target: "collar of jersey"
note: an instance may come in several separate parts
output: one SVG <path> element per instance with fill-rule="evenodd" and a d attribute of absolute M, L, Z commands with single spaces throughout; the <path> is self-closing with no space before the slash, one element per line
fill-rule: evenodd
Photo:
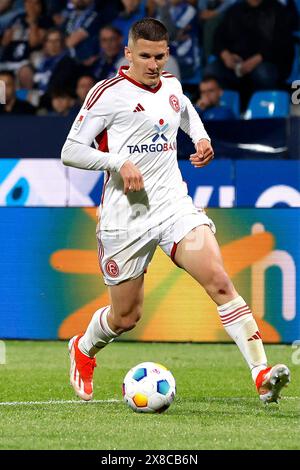
<path fill-rule="evenodd" d="M 129 66 L 121 66 L 118 73 L 123 77 L 135 85 L 147 91 L 149 91 L 153 93 L 155 93 L 161 88 L 162 84 L 161 79 L 156 87 L 150 87 L 146 85 L 140 83 L 130 77 L 125 73 L 124 72 L 129 69 Z"/>

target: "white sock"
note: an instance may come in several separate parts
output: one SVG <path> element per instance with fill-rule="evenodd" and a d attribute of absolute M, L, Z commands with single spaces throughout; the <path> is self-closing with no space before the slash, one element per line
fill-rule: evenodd
<path fill-rule="evenodd" d="M 250 309 L 242 297 L 240 296 L 217 308 L 222 323 L 226 331 L 235 342 L 243 355 L 251 371 L 252 376 L 254 383 L 259 372 L 267 367 L 267 361 L 260 333 L 258 327 Z"/>
<path fill-rule="evenodd" d="M 113 341 L 118 335 L 109 328 L 107 320 L 107 316 L 110 310 L 110 306 L 106 306 L 96 311 L 91 320 L 85 333 L 78 343 L 78 347 L 83 354 L 90 356 L 92 352 L 95 348 L 100 349 L 104 348 L 107 344 Z"/>

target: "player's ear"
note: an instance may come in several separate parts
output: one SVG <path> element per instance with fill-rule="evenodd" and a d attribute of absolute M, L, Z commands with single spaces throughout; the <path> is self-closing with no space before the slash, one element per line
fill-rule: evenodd
<path fill-rule="evenodd" d="M 124 51 L 125 58 L 131 63 L 132 61 L 132 55 L 130 50 L 128 46 L 125 46 Z"/>

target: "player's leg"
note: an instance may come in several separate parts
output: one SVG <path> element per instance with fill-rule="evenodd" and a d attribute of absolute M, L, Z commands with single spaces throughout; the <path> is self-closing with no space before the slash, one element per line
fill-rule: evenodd
<path fill-rule="evenodd" d="M 99 308 L 94 314 L 84 335 L 78 335 L 70 340 L 69 346 L 71 362 L 70 381 L 77 395 L 86 400 L 92 399 L 93 391 L 93 372 L 96 365 L 95 354 L 101 350 L 123 332 L 133 328 L 141 316 L 143 303 L 144 271 L 153 256 L 157 243 L 155 239 L 148 236 L 148 230 L 138 236 L 137 230 L 132 230 L 124 234 L 117 232 L 97 231 L 99 262 L 105 283 L 109 288 L 110 305 Z"/>
<path fill-rule="evenodd" d="M 110 305 L 101 308 L 95 312 L 85 333 L 79 341 L 79 347 L 82 352 L 90 357 L 94 357 L 97 352 L 102 349 L 117 336 L 124 332 L 133 329 L 142 314 L 144 290 L 144 276 L 143 274 L 136 279 L 126 281 L 116 285 L 108 286 L 110 301 Z"/>
<path fill-rule="evenodd" d="M 289 369 L 283 365 L 278 365 L 271 368 L 267 368 L 267 359 L 258 327 L 250 309 L 242 297 L 238 294 L 224 268 L 222 258 L 218 244 L 210 228 L 206 225 L 201 225 L 194 229 L 178 243 L 174 257 L 174 261 L 202 285 L 210 297 L 215 301 L 221 321 L 227 332 L 238 346 L 251 370 L 253 380 L 256 384 L 261 399 L 266 402 L 277 401 L 281 389 L 290 379 Z"/>
<path fill-rule="evenodd" d="M 174 255 L 174 260 L 176 264 L 184 269 L 203 286 L 209 295 L 215 302 L 219 306 L 231 301 L 239 295 L 235 289 L 224 268 L 222 257 L 217 241 L 212 231 L 208 225 L 200 225 L 187 234 L 176 246 L 176 251 Z"/>
<path fill-rule="evenodd" d="M 77 395 L 84 400 L 91 400 L 93 396 L 93 374 L 96 363 L 95 354 L 101 350 L 123 332 L 132 329 L 140 318 L 142 313 L 144 276 L 143 274 L 136 279 L 130 280 L 117 285 L 109 286 L 110 305 L 101 308 L 96 311 L 93 316 L 84 335 L 78 335 L 72 338 L 69 343 L 69 349 L 71 362 L 70 381 Z"/>

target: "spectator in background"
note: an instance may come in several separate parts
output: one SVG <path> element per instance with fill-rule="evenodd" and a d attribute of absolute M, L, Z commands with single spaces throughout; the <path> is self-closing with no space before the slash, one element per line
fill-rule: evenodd
<path fill-rule="evenodd" d="M 19 99 L 27 101 L 36 107 L 39 105 L 41 94 L 39 90 L 35 88 L 34 77 L 35 72 L 33 66 L 30 64 L 24 65 L 18 69 L 16 73 L 17 83 L 17 89 L 16 94 Z"/>
<path fill-rule="evenodd" d="M 124 57 L 124 50 L 122 33 L 116 28 L 112 26 L 106 26 L 100 30 L 99 35 L 99 41 L 100 51 L 97 59 L 95 63 L 91 69 L 92 73 L 99 81 L 113 76 L 117 73 L 118 69 L 117 64 L 120 59 Z"/>
<path fill-rule="evenodd" d="M 293 59 L 293 48 L 292 33 L 288 16 L 285 7 L 273 0 L 243 0 L 236 3 L 228 9 L 217 31 L 215 43 L 215 52 L 218 60 L 206 66 L 205 75 L 215 75 L 223 87 L 236 89 L 240 90 L 242 105 L 244 110 L 249 98 L 254 90 L 277 88 L 281 86 L 289 74 Z"/>
<path fill-rule="evenodd" d="M 122 2 L 124 9 L 122 12 L 120 12 L 116 19 L 112 21 L 112 25 L 122 32 L 123 39 L 123 46 L 127 45 L 129 29 L 134 22 L 140 20 L 146 16 L 146 0 L 122 0 Z"/>
<path fill-rule="evenodd" d="M 37 109 L 29 103 L 25 101 L 21 100 L 16 97 L 16 82 L 14 74 L 12 71 L 6 71 L 2 70 L 4 71 L 0 71 L 0 81 L 3 81 L 5 85 L 5 96 L 6 104 L 0 104 L 0 114 L 6 114 L 4 113 L 17 115 L 24 114 L 29 114 L 34 115 Z"/>
<path fill-rule="evenodd" d="M 51 92 L 55 89 L 62 89 L 67 88 L 74 92 L 79 74 L 79 68 L 75 60 L 70 57 L 68 49 L 65 46 L 64 34 L 59 29 L 52 28 L 47 32 L 44 44 L 44 55 L 35 75 L 35 81 L 39 90 L 43 95 L 41 102 L 41 106 L 49 109 Z"/>
<path fill-rule="evenodd" d="M 200 68 L 201 63 L 200 58 L 200 53 L 198 35 L 198 31 L 197 10 L 187 0 L 155 0 L 156 6 L 156 18 L 163 22 L 170 34 L 170 52 L 176 59 L 179 65 L 182 83 L 186 92 L 192 93 L 196 90 L 201 77 Z"/>
<path fill-rule="evenodd" d="M 23 13 L 23 2 L 21 1 L 5 0 L 0 0 L 0 36 L 3 36 L 2 35 L 5 30 L 11 23 L 14 18 L 21 13 Z"/>
<path fill-rule="evenodd" d="M 291 28 L 295 32 L 300 29 L 300 1 L 298 0 L 276 0 L 285 7 L 289 20 Z"/>
<path fill-rule="evenodd" d="M 101 24 L 106 25 L 111 24 L 114 19 L 118 17 L 119 13 L 122 11 L 123 7 L 122 0 L 95 0 L 95 6 L 96 10 L 99 14 L 101 19 Z"/>
<path fill-rule="evenodd" d="M 78 110 L 79 111 L 83 104 L 85 99 L 88 92 L 96 83 L 96 78 L 91 75 L 82 75 L 78 80 L 77 82 L 76 89 L 77 102 Z"/>
<path fill-rule="evenodd" d="M 69 15 L 71 10 L 73 9 L 71 4 L 69 0 L 47 0 L 47 11 L 49 15 L 52 19 L 55 27 L 61 27 L 66 21 Z"/>
<path fill-rule="evenodd" d="M 68 16 L 63 26 L 66 37 L 66 46 L 73 50 L 78 61 L 84 65 L 90 66 L 90 59 L 94 57 L 97 49 L 97 37 L 98 31 L 101 25 L 100 17 L 95 9 L 95 6 L 93 0 L 71 0 L 74 7 L 73 10 L 69 11 Z"/>
<path fill-rule="evenodd" d="M 17 80 L 17 86 L 18 90 L 29 90 L 34 88 L 34 69 L 31 64 L 30 64 L 22 66 L 20 69 L 19 68 L 16 74 Z"/>
<path fill-rule="evenodd" d="M 121 0 L 94 0 L 94 9 L 97 13 L 100 20 L 101 26 L 106 25 L 111 23 L 118 15 L 122 8 Z M 75 8 L 69 0 L 51 0 L 47 2 L 47 8 L 53 19 L 55 25 L 60 26 L 65 23 L 67 18 L 69 18 L 71 11 Z"/>
<path fill-rule="evenodd" d="M 49 115 L 75 118 L 77 114 L 78 110 L 76 106 L 76 98 L 74 94 L 70 91 L 66 89 L 60 90 L 55 88 L 51 93 L 51 100 L 52 112 L 49 113 Z"/>
<path fill-rule="evenodd" d="M 55 15 L 60 14 L 67 6 L 68 0 L 47 0 L 46 4 L 47 10 L 47 14 L 52 17 L 53 21 L 55 16 Z"/>
<path fill-rule="evenodd" d="M 205 63 L 205 65 L 208 61 L 210 56 L 213 52 L 213 42 L 216 29 L 222 19 L 224 13 L 230 6 L 236 2 L 236 0 L 198 0 L 198 6 L 200 26 L 200 31 L 201 43 L 203 47 L 203 52 L 202 56 Z"/>
<path fill-rule="evenodd" d="M 1 60 L 2 64 L 1 69 L 17 70 L 22 65 L 29 63 L 29 60 L 33 60 L 33 53 L 41 49 L 46 34 L 46 30 L 52 26 L 53 24 L 51 19 L 45 15 L 45 10 L 43 0 L 25 0 L 24 2 L 25 12 L 20 14 L 13 19 L 7 30 L 3 33 L 2 44 L 3 48 Z"/>
<path fill-rule="evenodd" d="M 220 104 L 221 98 L 223 94 L 223 90 L 220 86 L 217 79 L 212 76 L 207 76 L 200 82 L 199 87 L 200 97 L 195 104 L 195 108 L 203 120 L 226 120 L 235 119 L 235 116 L 232 110 L 228 106 Z"/>

